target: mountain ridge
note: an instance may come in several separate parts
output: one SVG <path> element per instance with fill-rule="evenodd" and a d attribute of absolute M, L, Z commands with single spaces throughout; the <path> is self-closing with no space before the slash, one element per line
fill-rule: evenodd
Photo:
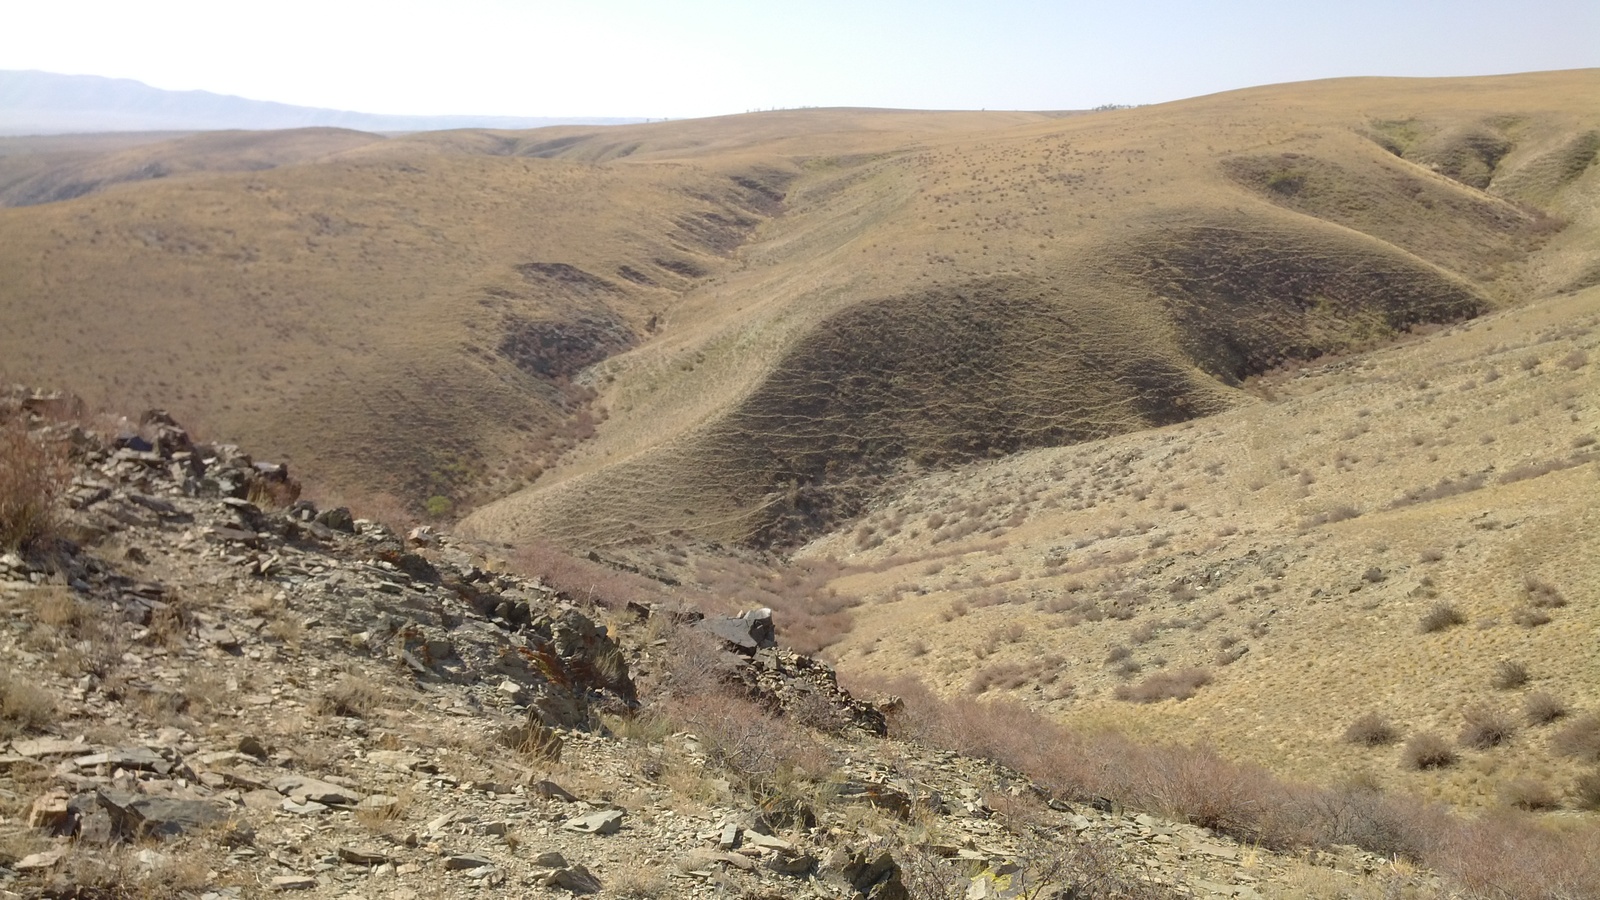
<path fill-rule="evenodd" d="M 68 75 L 32 70 L 0 70 L 0 135 L 35 135 L 121 131 L 263 130 L 291 128 L 328 127 L 377 132 L 406 132 L 464 128 L 528 129 L 559 125 L 610 125 L 642 122 L 642 118 L 608 117 L 529 117 L 482 115 L 390 115 L 311 107 L 257 100 L 200 90 L 172 91 L 154 88 L 136 80 L 89 75 Z"/>

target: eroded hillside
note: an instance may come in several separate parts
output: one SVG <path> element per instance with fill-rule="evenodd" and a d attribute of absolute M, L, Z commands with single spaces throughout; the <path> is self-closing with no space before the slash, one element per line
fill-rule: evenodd
<path fill-rule="evenodd" d="M 129 147 L 12 156 L 11 201 L 37 204 L 0 211 L 0 270 L 10 322 L 0 349 L 15 376 L 68 386 L 108 406 L 169 405 L 200 426 L 286 456 L 333 491 L 445 516 L 527 486 L 466 522 L 472 533 L 511 541 L 550 534 L 576 547 L 615 547 L 672 534 L 756 546 L 791 546 L 855 516 L 890 482 L 950 465 L 1162 425 L 1240 404 L 1239 379 L 1294 358 L 1378 344 L 1421 324 L 1453 321 L 1594 279 L 1594 72 L 1437 81 L 1359 79 L 1255 89 L 1142 109 L 1076 115 L 810 110 L 628 127 L 446 132 L 388 139 L 348 132 L 203 135 Z"/>

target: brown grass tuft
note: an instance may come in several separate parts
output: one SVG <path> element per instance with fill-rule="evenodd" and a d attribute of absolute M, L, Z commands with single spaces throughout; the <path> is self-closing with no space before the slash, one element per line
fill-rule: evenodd
<path fill-rule="evenodd" d="M 1560 754 L 1574 757 L 1586 762 L 1600 763 L 1600 714 L 1590 714 L 1576 720 L 1557 733 L 1553 741 L 1553 747 Z"/>
<path fill-rule="evenodd" d="M 1516 731 L 1516 724 L 1510 716 L 1498 709 L 1481 705 L 1467 708 L 1463 713 L 1465 724 L 1458 737 L 1459 743 L 1463 746 L 1479 750 L 1486 750 L 1508 743 Z"/>
<path fill-rule="evenodd" d="M 1344 741 L 1361 746 L 1373 747 L 1391 744 L 1398 740 L 1399 733 L 1395 726 L 1385 717 L 1377 713 L 1367 713 L 1353 721 L 1344 733 Z"/>
<path fill-rule="evenodd" d="M 1530 676 L 1525 666 L 1518 662 L 1509 660 L 1501 660 L 1496 666 L 1491 681 L 1494 687 L 1504 690 L 1508 690 L 1523 686 L 1528 682 Z"/>
<path fill-rule="evenodd" d="M 1402 765 L 1408 768 L 1419 770 L 1450 767 L 1458 761 L 1459 756 L 1443 737 L 1434 732 L 1424 732 L 1413 736 L 1406 744 L 1402 753 Z"/>
<path fill-rule="evenodd" d="M 1548 692 L 1537 692 L 1527 696 L 1524 701 L 1524 713 L 1526 722 L 1531 726 L 1537 726 L 1549 724 L 1568 715 L 1570 709 L 1563 700 Z"/>
<path fill-rule="evenodd" d="M 1213 676 L 1208 668 L 1192 667 L 1173 672 L 1160 672 L 1152 675 L 1135 685 L 1123 685 L 1116 688 L 1114 695 L 1118 700 L 1139 703 L 1150 703 L 1170 699 L 1181 701 L 1189 699 L 1202 687 L 1212 682 Z"/>
<path fill-rule="evenodd" d="M 1428 612 L 1424 614 L 1419 623 L 1419 629 L 1423 634 L 1436 632 L 1464 624 L 1467 620 L 1465 615 L 1453 605 L 1444 601 L 1439 601 L 1432 606 Z"/>
<path fill-rule="evenodd" d="M 68 477 L 64 456 L 60 450 L 29 434 L 21 417 L 8 417 L 0 421 L 0 550 L 27 550 L 53 535 L 56 527 L 55 498 L 66 485 Z"/>

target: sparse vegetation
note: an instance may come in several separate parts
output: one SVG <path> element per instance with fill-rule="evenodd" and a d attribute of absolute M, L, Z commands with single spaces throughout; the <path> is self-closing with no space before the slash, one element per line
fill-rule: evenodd
<path fill-rule="evenodd" d="M 1440 601 L 1431 606 L 1429 610 L 1424 614 L 1419 623 L 1419 630 L 1425 634 L 1434 633 L 1465 624 L 1467 617 L 1454 605 L 1444 601 Z"/>
<path fill-rule="evenodd" d="M 1157 672 L 1137 684 L 1118 686 L 1114 692 L 1117 699 L 1137 703 L 1152 703 L 1170 699 L 1180 701 L 1190 699 L 1202 687 L 1212 682 L 1213 676 L 1209 669 L 1201 667 L 1193 667 L 1173 672 Z"/>
<path fill-rule="evenodd" d="M 1487 750 L 1509 742 L 1517 730 L 1514 720 L 1501 710 L 1486 706 L 1472 706 L 1463 711 L 1465 724 L 1457 740 L 1463 746 L 1479 750 Z"/>
<path fill-rule="evenodd" d="M 1553 741 L 1553 745 L 1557 752 L 1585 762 L 1600 763 L 1600 714 L 1588 714 L 1577 719 L 1557 732 Z"/>
<path fill-rule="evenodd" d="M 1529 674 L 1526 667 L 1519 662 L 1511 660 L 1501 660 L 1496 665 L 1491 680 L 1494 687 L 1503 690 L 1509 690 L 1526 685 L 1529 679 Z"/>
<path fill-rule="evenodd" d="M 1445 768 L 1453 765 L 1459 760 L 1459 755 L 1444 738 L 1435 732 L 1421 732 L 1409 739 L 1403 749 L 1402 763 L 1405 767 L 1418 770 Z"/>
<path fill-rule="evenodd" d="M 1344 738 L 1347 742 L 1361 746 L 1373 747 L 1391 744 L 1398 740 L 1399 732 L 1387 718 L 1377 713 L 1367 713 L 1354 720 L 1344 733 Z"/>
<path fill-rule="evenodd" d="M 1524 701 L 1524 714 L 1526 722 L 1531 726 L 1547 725 L 1569 715 L 1569 706 L 1558 697 L 1548 692 L 1537 692 L 1528 695 Z"/>
<path fill-rule="evenodd" d="M 22 417 L 7 414 L 0 409 L 0 551 L 29 548 L 52 535 L 55 527 L 55 499 L 66 483 L 66 471 L 61 453 L 42 437 L 30 434 Z"/>

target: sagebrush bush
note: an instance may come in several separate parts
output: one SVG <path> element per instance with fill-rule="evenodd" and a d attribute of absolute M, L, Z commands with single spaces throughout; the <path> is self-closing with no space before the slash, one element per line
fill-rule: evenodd
<path fill-rule="evenodd" d="M 1524 701 L 1524 712 L 1527 723 L 1531 726 L 1538 726 L 1551 723 L 1566 716 L 1569 711 L 1567 704 L 1559 698 L 1547 692 L 1537 692 L 1527 696 Z"/>
<path fill-rule="evenodd" d="M 1448 767 L 1454 765 L 1459 759 L 1458 754 L 1444 738 L 1435 732 L 1424 732 L 1415 735 L 1407 742 L 1402 752 L 1402 763 L 1405 767 L 1418 770 L 1423 770 Z"/>
<path fill-rule="evenodd" d="M 1556 734 L 1553 745 L 1558 753 L 1589 762 L 1600 763 L 1600 714 L 1590 714 L 1577 719 Z"/>
<path fill-rule="evenodd" d="M 1113 695 L 1120 700 L 1138 703 L 1150 703 L 1169 699 L 1188 700 L 1201 688 L 1213 680 L 1210 670 L 1203 667 L 1192 667 L 1173 672 L 1160 672 L 1152 675 L 1135 685 L 1121 685 L 1116 688 Z"/>
<path fill-rule="evenodd" d="M 1512 689 L 1525 685 L 1528 681 L 1530 676 L 1525 666 L 1518 662 L 1509 660 L 1501 660 L 1496 666 L 1491 680 L 1494 687 L 1504 690 Z"/>
<path fill-rule="evenodd" d="M 1515 722 L 1510 716 L 1498 709 L 1486 706 L 1474 706 L 1462 711 L 1465 724 L 1458 737 L 1459 743 L 1463 746 L 1480 750 L 1486 750 L 1509 742 L 1516 730 Z"/>
<path fill-rule="evenodd" d="M 1574 805 L 1579 809 L 1589 811 L 1600 811 L 1600 771 L 1595 771 L 1578 776 L 1574 783 L 1571 793 Z"/>
<path fill-rule="evenodd" d="M 1436 632 L 1464 624 L 1466 620 L 1465 615 L 1453 605 L 1444 601 L 1438 601 L 1422 617 L 1419 624 L 1419 629 L 1423 634 Z"/>
<path fill-rule="evenodd" d="M 0 418 L 0 550 L 28 549 L 52 535 L 56 526 L 55 499 L 67 483 L 68 471 L 63 453 L 55 447 L 30 434 L 20 417 Z"/>
<path fill-rule="evenodd" d="M 1350 743 L 1370 747 L 1382 746 L 1394 743 L 1399 737 L 1398 731 L 1387 718 L 1377 713 L 1367 713 L 1354 720 L 1344 733 L 1344 739 Z"/>
<path fill-rule="evenodd" d="M 1545 782 L 1533 777 L 1519 777 L 1503 785 L 1500 790 L 1500 799 L 1505 805 L 1529 811 L 1545 811 L 1559 808 L 1560 802 L 1556 792 Z"/>

